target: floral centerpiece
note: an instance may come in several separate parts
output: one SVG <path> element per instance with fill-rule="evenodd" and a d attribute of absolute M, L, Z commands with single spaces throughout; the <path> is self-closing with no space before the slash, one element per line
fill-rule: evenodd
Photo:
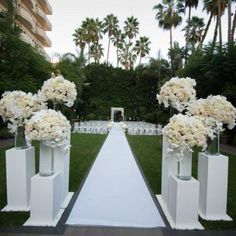
<path fill-rule="evenodd" d="M 177 156 L 180 161 L 183 158 L 184 152 L 187 151 L 193 152 L 193 147 L 200 147 L 204 150 L 206 148 L 207 144 L 207 129 L 204 125 L 202 121 L 196 118 L 196 117 L 179 114 L 178 115 L 174 115 L 170 120 L 168 124 L 164 127 L 162 131 L 164 136 L 166 137 L 168 142 L 170 143 L 171 147 L 168 151 L 168 152 L 175 151 L 178 153 Z"/>
<path fill-rule="evenodd" d="M 233 129 L 235 125 L 236 115 L 236 108 L 223 96 L 218 95 L 214 96 L 210 95 L 205 99 L 199 99 L 190 103 L 188 109 L 188 113 L 201 119 L 205 125 L 208 129 L 208 136 L 209 136 L 207 152 L 208 154 L 212 154 L 219 155 L 219 133 L 223 131 L 223 127 L 224 123 L 229 129 Z"/>
<path fill-rule="evenodd" d="M 157 98 L 160 105 L 161 104 L 163 103 L 165 107 L 167 107 L 171 106 L 178 110 L 180 112 L 181 112 L 187 107 L 189 102 L 193 100 L 195 100 L 196 94 L 196 92 L 194 88 L 196 85 L 196 81 L 193 79 L 189 78 L 185 78 L 173 77 L 168 81 L 161 87 L 160 94 L 157 94 Z"/>
<path fill-rule="evenodd" d="M 114 124 L 114 121 L 110 121 L 107 126 L 108 130 L 109 131 L 110 131 Z"/>
<path fill-rule="evenodd" d="M 27 147 L 25 138 L 24 133 L 24 127 L 26 120 L 30 118 L 34 112 L 41 110 L 46 108 L 46 104 L 40 99 L 40 96 L 31 94 L 32 93 L 26 93 L 22 91 L 13 91 L 11 92 L 6 92 L 2 95 L 2 99 L 0 101 L 0 114 L 2 117 L 4 121 L 9 121 L 8 127 L 11 133 L 15 133 L 15 147 L 17 148 L 21 148 Z"/>
<path fill-rule="evenodd" d="M 65 79 L 64 79 L 62 75 L 60 75 L 53 78 L 51 78 L 44 82 L 44 83 L 41 90 L 42 95 L 46 101 L 50 100 L 54 102 L 55 103 L 65 103 L 66 106 L 70 107 L 73 105 L 77 95 L 76 87 L 74 83 Z"/>
<path fill-rule="evenodd" d="M 126 132 L 127 131 L 128 127 L 124 122 L 120 122 L 122 129 Z"/>
<path fill-rule="evenodd" d="M 206 99 L 201 99 L 194 101 L 193 102 L 189 104 L 188 110 L 189 114 L 196 116 L 199 116 L 204 118 L 207 119 L 211 118 L 215 120 L 216 123 L 220 123 L 215 129 L 221 129 L 221 125 L 220 124 L 226 124 L 229 129 L 233 129 L 235 125 L 236 115 L 236 108 L 228 101 L 227 101 L 226 97 L 218 95 L 216 96 L 209 95 Z"/>
<path fill-rule="evenodd" d="M 36 140 L 43 141 L 44 144 L 48 146 L 53 148 L 55 147 L 59 147 L 63 149 L 65 151 L 69 150 L 70 146 L 69 141 L 70 128 L 70 123 L 62 113 L 54 110 L 48 109 L 50 110 L 42 110 L 35 113 L 31 118 L 31 119 L 26 122 L 26 134 L 30 140 Z"/>

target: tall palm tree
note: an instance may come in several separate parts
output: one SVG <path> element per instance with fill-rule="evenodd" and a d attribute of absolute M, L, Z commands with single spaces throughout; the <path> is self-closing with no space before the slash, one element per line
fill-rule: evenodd
<path fill-rule="evenodd" d="M 108 65 L 109 55 L 110 47 L 110 43 L 112 36 L 114 36 L 119 27 L 118 22 L 119 24 L 119 21 L 117 17 L 112 14 L 110 14 L 105 17 L 107 18 L 104 18 L 104 33 L 108 32 L 109 41 L 108 41 L 107 58 L 107 63 Z"/>
<path fill-rule="evenodd" d="M 184 47 L 180 47 L 178 42 L 174 42 L 174 43 L 173 47 L 169 49 L 168 55 L 170 58 L 173 64 L 172 67 L 172 73 L 174 73 L 180 69 L 183 68 L 183 60 L 185 57 L 185 49 Z"/>
<path fill-rule="evenodd" d="M 202 37 L 205 25 L 204 22 L 204 20 L 205 19 L 194 16 L 193 16 L 189 24 L 188 25 L 190 26 L 185 27 L 184 30 L 186 31 L 185 35 L 186 39 L 188 37 L 189 44 L 191 45 L 192 52 L 196 51 L 195 50 L 195 45 L 197 44 L 199 45 L 202 39 Z M 187 31 L 188 29 L 188 33 Z"/>
<path fill-rule="evenodd" d="M 120 61 L 119 53 L 122 48 L 123 48 L 124 38 L 125 37 L 121 30 L 120 29 L 116 29 L 114 34 L 112 38 L 111 39 L 113 43 L 113 44 L 116 48 L 117 63 L 117 67 L 119 67 L 119 59 Z"/>
<path fill-rule="evenodd" d="M 207 12 L 211 14 L 217 18 L 216 21 L 216 26 L 213 41 L 212 46 L 214 49 L 214 47 L 216 40 L 216 36 L 219 29 L 219 44 L 221 49 L 222 47 L 222 33 L 221 18 L 224 12 L 228 5 L 228 0 L 204 0 L 204 8 Z"/>
<path fill-rule="evenodd" d="M 139 32 L 139 23 L 137 19 L 138 18 L 136 18 L 132 16 L 126 19 L 124 23 L 125 23 L 124 30 L 125 35 L 129 38 L 129 43 L 131 43 L 131 41 Z"/>
<path fill-rule="evenodd" d="M 188 18 L 187 22 L 186 35 L 186 51 L 188 46 L 189 40 L 189 31 L 190 27 L 191 15 L 191 11 L 193 7 L 197 8 L 198 4 L 199 1 L 197 0 L 185 0 L 185 7 L 188 7 Z"/>
<path fill-rule="evenodd" d="M 94 30 L 95 38 L 93 42 L 97 42 L 98 45 L 100 40 L 101 39 L 103 38 L 104 26 L 103 22 L 101 21 L 97 18 L 94 20 Z"/>
<path fill-rule="evenodd" d="M 102 44 L 99 44 L 95 42 L 95 43 L 91 45 L 91 57 L 95 58 L 94 59 L 94 62 L 99 64 L 100 62 L 101 57 L 104 55 L 103 52 L 104 48 L 103 50 Z"/>
<path fill-rule="evenodd" d="M 184 6 L 182 2 L 183 1 L 173 0 L 162 0 L 162 4 L 155 5 L 152 9 L 157 10 L 156 19 L 158 20 L 159 26 L 165 30 L 169 30 L 170 32 L 170 48 L 172 48 L 172 30 L 173 26 L 174 28 L 178 26 L 181 23 L 182 19 L 181 14 L 184 13 Z"/>
<path fill-rule="evenodd" d="M 82 23 L 81 28 L 83 28 L 84 32 L 84 39 L 85 41 L 88 45 L 88 63 L 90 63 L 91 51 L 91 43 L 98 41 L 98 29 L 97 31 L 98 26 L 97 19 L 95 21 L 93 18 L 89 18 L 87 17 Z"/>
<path fill-rule="evenodd" d="M 81 28 L 77 28 L 73 34 L 72 36 L 74 37 L 73 41 L 74 41 L 76 46 L 79 46 L 81 51 L 83 52 L 86 45 L 86 33 L 84 28 L 80 27 Z"/>
<path fill-rule="evenodd" d="M 151 42 L 150 43 L 149 38 L 144 36 L 145 37 L 140 37 L 139 40 L 137 40 L 134 47 L 134 51 L 140 56 L 139 61 L 139 66 L 141 63 L 141 59 L 147 55 L 145 54 L 149 54 L 150 48 L 149 46 Z"/>

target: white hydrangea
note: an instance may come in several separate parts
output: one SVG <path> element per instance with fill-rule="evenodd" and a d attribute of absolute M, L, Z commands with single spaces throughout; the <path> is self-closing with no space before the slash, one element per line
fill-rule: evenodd
<path fill-rule="evenodd" d="M 164 127 L 162 131 L 164 136 L 166 137 L 171 146 L 171 150 L 168 151 L 177 151 L 179 154 L 179 158 L 181 159 L 183 157 L 184 151 L 193 151 L 192 148 L 195 147 L 201 147 L 203 151 L 207 146 L 207 129 L 204 125 L 201 120 L 197 119 L 196 117 L 179 114 L 178 115 L 174 115 L 170 120 L 168 124 Z"/>
<path fill-rule="evenodd" d="M 38 112 L 35 113 L 31 118 L 31 119 L 26 122 L 25 131 L 26 129 L 26 134 L 30 141 L 31 140 L 35 140 L 44 141 L 44 142 L 47 146 L 54 147 L 59 147 L 66 151 L 67 150 L 68 150 L 70 146 L 69 141 L 70 129 L 71 127 L 69 122 L 64 115 L 60 112 L 54 110 L 48 109 L 50 110 L 42 110 Z"/>
<path fill-rule="evenodd" d="M 114 121 L 110 121 L 107 126 L 108 130 L 109 130 L 113 127 L 114 123 Z"/>
<path fill-rule="evenodd" d="M 226 97 L 218 95 L 216 96 L 209 95 L 206 99 L 200 99 L 193 102 L 189 104 L 188 111 L 189 114 L 202 117 L 205 118 L 206 122 L 211 123 L 212 127 L 212 129 L 216 131 L 214 132 L 222 131 L 222 125 L 225 124 L 227 125 L 229 129 L 233 129 L 235 125 L 236 115 L 236 108 L 228 101 L 227 101 Z"/>
<path fill-rule="evenodd" d="M 181 112 L 185 109 L 190 101 L 195 100 L 196 96 L 196 92 L 194 88 L 196 86 L 196 82 L 195 80 L 188 77 L 186 78 L 173 77 L 168 81 L 161 87 L 160 94 L 157 94 L 156 98 L 158 99 L 159 105 L 163 103 L 165 107 L 167 107 L 171 106 Z"/>
<path fill-rule="evenodd" d="M 120 122 L 120 124 L 123 130 L 126 131 L 128 127 L 124 122 Z"/>
<path fill-rule="evenodd" d="M 70 107 L 73 105 L 77 95 L 76 87 L 74 83 L 63 78 L 64 77 L 60 75 L 53 78 L 51 78 L 44 82 L 43 87 L 42 85 L 41 93 L 45 100 L 51 100 L 56 103 L 61 103 L 61 102 L 65 103 L 66 106 Z"/>
<path fill-rule="evenodd" d="M 46 109 L 46 104 L 41 100 L 40 96 L 36 95 L 37 94 L 33 95 L 32 93 L 26 93 L 22 91 L 13 91 L 11 92 L 6 92 L 2 95 L 2 99 L 0 101 L 0 114 L 2 117 L 4 121 L 10 121 L 9 126 L 8 126 L 11 132 L 14 133 L 16 129 L 16 127 L 20 125 L 24 125 L 25 121 L 32 116 L 33 113 L 42 109 Z"/>

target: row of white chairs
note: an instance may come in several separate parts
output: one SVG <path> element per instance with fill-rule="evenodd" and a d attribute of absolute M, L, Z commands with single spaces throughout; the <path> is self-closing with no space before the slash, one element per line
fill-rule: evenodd
<path fill-rule="evenodd" d="M 98 134 L 107 134 L 108 130 L 107 126 L 108 124 L 108 122 L 106 121 L 87 121 L 83 122 L 75 122 L 74 125 L 73 133 L 81 133 Z"/>
<path fill-rule="evenodd" d="M 131 122 L 127 121 L 129 122 L 124 122 L 127 126 L 127 133 L 130 135 L 161 135 L 162 133 L 162 126 L 160 125 L 156 125 L 151 123 L 143 122 Z M 73 132 L 76 133 L 80 133 L 99 134 L 107 134 L 108 132 L 108 127 L 109 121 L 85 121 L 80 123 L 76 122 L 74 123 L 74 127 Z"/>

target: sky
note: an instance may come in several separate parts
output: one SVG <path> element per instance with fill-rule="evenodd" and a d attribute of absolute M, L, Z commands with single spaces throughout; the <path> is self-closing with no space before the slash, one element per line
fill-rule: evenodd
<path fill-rule="evenodd" d="M 52 31 L 47 33 L 52 42 L 52 48 L 45 48 L 52 61 L 56 61 L 58 56 L 57 55 L 69 52 L 77 54 L 76 47 L 73 41 L 73 34 L 75 29 L 81 26 L 82 22 L 86 17 L 104 19 L 107 15 L 112 13 L 118 17 L 120 27 L 123 28 L 124 22 L 128 17 L 133 16 L 137 18 L 139 22 L 139 36 L 148 36 L 151 42 L 150 48 L 151 48 L 149 55 L 144 62 L 147 62 L 150 57 L 157 58 L 160 49 L 161 56 L 167 59 L 167 54 L 169 46 L 169 31 L 165 31 L 158 27 L 158 23 L 155 19 L 156 11 L 152 7 L 163 1 L 159 0 L 94 0 L 48 0 L 51 5 L 54 13 L 48 17 L 52 24 Z M 183 24 L 175 29 L 173 33 L 173 40 L 179 42 L 181 47 L 185 45 L 184 39 Z M 202 1 L 200 1 L 200 6 L 198 11 L 194 10 L 192 15 L 196 15 L 205 19 L 205 24 L 207 24 L 208 18 L 204 12 L 202 12 Z M 225 13 L 222 20 L 223 36 L 223 40 L 226 41 L 227 17 L 227 13 Z M 108 39 L 106 34 L 103 39 L 104 57 L 101 61 L 105 61 L 107 48 Z M 110 60 L 115 64 L 116 59 L 115 50 L 111 45 Z M 214 23 L 211 28 L 205 41 L 207 41 L 212 37 L 214 28 Z"/>

